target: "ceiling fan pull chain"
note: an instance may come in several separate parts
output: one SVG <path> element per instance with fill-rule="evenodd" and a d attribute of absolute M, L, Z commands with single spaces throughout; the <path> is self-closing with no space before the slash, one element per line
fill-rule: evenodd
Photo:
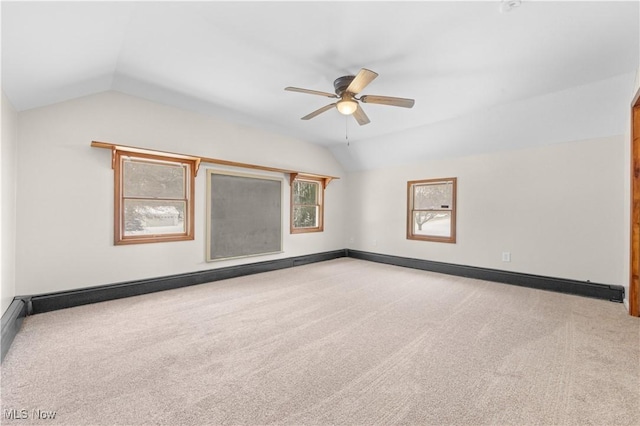
<path fill-rule="evenodd" d="M 347 142 L 347 146 L 350 146 L 350 144 L 348 136 L 348 116 L 345 116 L 345 138 Z"/>

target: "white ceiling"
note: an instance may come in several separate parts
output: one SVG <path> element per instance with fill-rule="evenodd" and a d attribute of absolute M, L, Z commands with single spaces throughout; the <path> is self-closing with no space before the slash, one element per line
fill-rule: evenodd
<path fill-rule="evenodd" d="M 347 170 L 364 169 L 423 156 L 458 155 L 551 141 L 567 133 L 553 119 L 558 116 L 557 108 L 573 105 L 568 96 L 594 105 L 581 106 L 606 121 L 584 137 L 601 136 L 619 126 L 624 133 L 624 118 L 612 121 L 607 114 L 627 111 L 639 58 L 639 1 L 544 2 L 523 0 L 521 7 L 509 13 L 500 13 L 500 1 L 348 2 L 2 2 L 2 90 L 19 111 L 107 90 L 114 90 L 189 109 L 328 146 Z M 417 101 L 413 109 L 367 104 L 363 106 L 372 123 L 362 126 L 333 109 L 307 122 L 299 118 L 333 101 L 327 98 L 282 90 L 289 85 L 333 93 L 333 79 L 356 72 L 364 66 L 380 74 L 362 93 L 413 98 Z M 515 133 L 527 121 L 529 132 L 537 132 L 541 126 L 531 125 L 532 112 L 552 115 L 545 124 L 558 134 L 538 135 L 514 144 Z M 472 133 L 481 135 L 487 144 L 470 137 Z"/>

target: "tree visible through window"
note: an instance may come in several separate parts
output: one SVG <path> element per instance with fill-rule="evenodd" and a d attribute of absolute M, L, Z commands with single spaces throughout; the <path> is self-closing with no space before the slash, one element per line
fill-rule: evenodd
<path fill-rule="evenodd" d="M 117 152 L 115 161 L 116 189 L 115 199 L 116 207 L 115 232 L 115 244 L 121 244 L 185 240 L 193 239 L 193 205 L 194 163 L 191 161 L 123 152 Z"/>
<path fill-rule="evenodd" d="M 407 239 L 455 243 L 456 237 L 455 219 L 456 189 L 456 178 L 447 178 L 445 179 L 437 179 L 414 181 L 408 181 Z"/>
<path fill-rule="evenodd" d="M 322 180 L 303 177 L 298 177 L 292 182 L 291 193 L 291 233 L 316 232 L 323 230 L 323 198 L 324 186 Z"/>

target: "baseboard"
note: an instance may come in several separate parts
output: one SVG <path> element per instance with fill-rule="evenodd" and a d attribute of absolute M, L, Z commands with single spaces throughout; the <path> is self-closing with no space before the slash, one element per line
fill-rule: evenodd
<path fill-rule="evenodd" d="M 23 300 L 19 298 L 14 298 L 14 299 L 1 318 L 1 338 L 0 343 L 1 351 L 0 362 L 2 362 L 21 326 L 24 319 L 27 315 L 27 303 Z"/>
<path fill-rule="evenodd" d="M 353 258 L 453 275 L 578 295 L 620 302 L 624 301 L 624 287 L 528 274 L 402 257 L 347 249 L 221 268 L 105 285 L 74 290 L 23 297 L 29 315 L 93 303 L 173 289 L 242 276 L 298 266 L 347 256 Z"/>
<path fill-rule="evenodd" d="M 30 302 L 29 315 L 94 303 L 189 286 L 242 276 L 287 268 L 312 263 L 319 262 L 346 256 L 346 249 L 333 251 L 241 265 L 154 278 L 118 283 L 67 291 L 36 295 L 26 298 Z"/>
<path fill-rule="evenodd" d="M 320 262 L 343 257 L 347 257 L 404 267 L 527 287 L 608 300 L 622 303 L 624 299 L 624 286 L 602 284 L 476 267 L 374 253 L 348 249 L 333 251 L 221 268 L 147 279 L 31 296 L 17 296 L 2 317 L 1 354 L 3 360 L 20 327 L 25 316 L 94 303 L 189 286 Z"/>
<path fill-rule="evenodd" d="M 602 299 L 622 303 L 624 299 L 624 286 L 601 284 L 596 283 L 574 280 L 527 274 L 508 271 L 461 265 L 380 254 L 348 249 L 347 256 L 358 259 L 447 274 L 526 287 Z"/>

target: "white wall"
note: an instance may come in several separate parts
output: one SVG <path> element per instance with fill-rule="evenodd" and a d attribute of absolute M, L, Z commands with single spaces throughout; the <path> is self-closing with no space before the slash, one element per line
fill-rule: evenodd
<path fill-rule="evenodd" d="M 1 151 L 0 155 L 1 167 L 0 187 L 2 204 L 0 215 L 1 228 L 0 233 L 2 243 L 0 248 L 1 266 L 0 272 L 1 278 L 0 294 L 1 304 L 1 313 L 5 312 L 16 294 L 15 277 L 15 250 L 16 236 L 15 232 L 16 218 L 16 183 L 17 141 L 18 137 L 17 130 L 18 115 L 3 92 L 1 102 Z"/>
<path fill-rule="evenodd" d="M 19 113 L 17 254 L 16 287 L 18 295 L 35 294 L 208 269 L 345 248 L 342 208 L 346 198 L 346 184 L 343 170 L 327 149 L 304 142 L 232 124 L 207 116 L 162 105 L 115 92 L 107 92 Z M 283 240 L 284 253 L 211 263 L 205 262 L 205 170 L 201 169 L 196 179 L 195 241 L 117 246 L 113 246 L 113 175 L 110 150 L 89 147 L 92 140 L 122 144 L 337 176 L 343 178 L 329 183 L 325 196 L 325 231 L 321 233 L 291 235 L 286 231 Z M 284 222 L 288 230 L 288 184 L 285 183 Z"/>
<path fill-rule="evenodd" d="M 627 284 L 625 271 L 628 249 L 625 220 L 625 175 L 628 141 L 623 135 L 465 157 L 420 162 L 416 164 L 349 173 L 348 177 L 327 149 L 304 142 L 224 122 L 210 117 L 110 91 L 50 106 L 19 113 L 16 292 L 22 296 L 200 270 L 344 248 L 350 248 L 402 256 L 610 284 Z M 89 147 L 92 139 L 109 142 L 340 176 L 327 187 L 325 229 L 323 233 L 284 235 L 284 253 L 215 263 L 205 263 L 205 170 L 200 171 L 196 184 L 196 241 L 120 246 L 113 246 L 113 177 L 108 150 Z M 406 184 L 408 180 L 458 176 L 458 243 L 452 244 L 411 241 L 405 239 Z M 511 251 L 512 263 L 502 263 L 501 252 Z M 285 196 L 285 213 L 289 202 Z"/>
<path fill-rule="evenodd" d="M 491 268 L 610 284 L 624 284 L 624 240 L 623 210 L 624 152 L 628 143 L 620 136 L 555 144 L 540 147 L 482 155 L 422 162 L 418 164 L 351 173 L 348 181 L 350 200 L 347 237 L 354 240 L 348 244 L 350 248 L 414 258 Z M 458 177 L 457 244 L 451 244 L 406 240 L 406 181 L 442 177 Z M 503 250 L 511 253 L 512 261 L 507 263 L 500 261 Z"/>

